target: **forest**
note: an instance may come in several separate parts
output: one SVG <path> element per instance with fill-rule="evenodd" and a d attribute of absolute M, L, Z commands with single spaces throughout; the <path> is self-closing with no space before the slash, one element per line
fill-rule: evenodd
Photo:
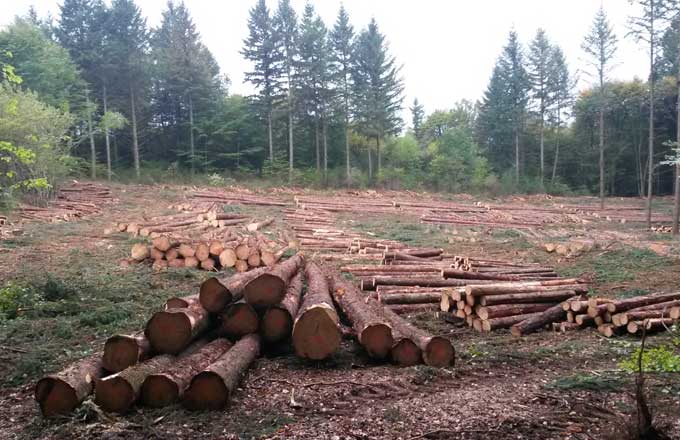
<path fill-rule="evenodd" d="M 527 45 L 511 28 L 481 100 L 452 102 L 450 108 L 426 110 L 426 102 L 405 103 L 401 63 L 389 50 L 389 37 L 382 33 L 376 18 L 363 29 L 354 29 L 349 12 L 341 7 L 334 23 L 324 23 L 310 2 L 300 12 L 283 0 L 271 11 L 264 0 L 253 3 L 241 52 L 250 67 L 245 76 L 256 92 L 250 97 L 230 93 L 229 72 L 220 69 L 184 3 L 168 1 L 159 27 L 150 29 L 135 0 L 63 0 L 58 17 L 39 17 L 33 9 L 0 31 L 0 61 L 4 75 L 0 92 L 0 131 L 3 159 L 2 193 L 6 199 L 20 190 L 47 194 L 64 176 L 82 174 L 100 178 L 161 180 L 169 176 L 212 176 L 214 180 L 262 178 L 275 182 L 322 187 L 358 186 L 455 192 L 586 194 L 637 196 L 673 193 L 677 117 L 680 22 L 678 7 L 670 2 L 658 7 L 648 0 L 639 1 L 639 17 L 630 17 L 630 35 L 615 35 L 603 9 L 593 18 L 591 31 L 583 37 L 583 65 L 572 65 L 546 29 L 538 29 Z M 617 41 L 634 37 L 650 55 L 650 77 L 610 81 L 611 68 L 617 64 Z"/>

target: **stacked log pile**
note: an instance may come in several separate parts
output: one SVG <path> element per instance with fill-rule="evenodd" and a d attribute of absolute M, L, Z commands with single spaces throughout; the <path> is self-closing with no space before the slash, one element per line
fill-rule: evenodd
<path fill-rule="evenodd" d="M 107 204 L 111 203 L 115 200 L 112 195 L 110 189 L 104 185 L 92 183 L 82 183 L 74 180 L 69 186 L 60 187 L 54 200 L 49 201 L 46 207 L 31 206 L 22 204 L 18 207 L 17 212 L 21 219 L 42 221 L 49 222 L 70 221 L 78 219 L 101 212 L 103 206 Z"/>
<path fill-rule="evenodd" d="M 306 261 L 301 253 L 296 255 L 271 267 L 229 276 L 211 278 L 202 283 L 197 295 L 168 299 L 164 309 L 150 318 L 143 333 L 132 335 L 114 335 L 106 341 L 103 354 L 97 354 L 78 362 L 61 372 L 41 379 L 35 387 L 35 397 L 45 417 L 68 415 L 93 392 L 95 404 L 107 412 L 126 413 L 136 404 L 157 408 L 180 402 L 189 410 L 221 409 L 225 407 L 243 375 L 263 350 L 273 346 L 280 351 L 280 344 L 290 343 L 297 356 L 312 360 L 326 359 L 338 351 L 343 334 L 343 324 L 351 328 L 350 333 L 372 358 L 389 359 L 400 365 L 411 365 L 423 362 L 431 366 L 445 367 L 453 364 L 455 352 L 449 340 L 431 335 L 386 310 L 376 300 L 366 300 L 357 288 L 330 269 Z"/>

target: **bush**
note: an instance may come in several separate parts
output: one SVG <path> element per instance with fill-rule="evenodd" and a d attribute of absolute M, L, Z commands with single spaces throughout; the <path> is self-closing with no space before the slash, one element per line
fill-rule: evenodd
<path fill-rule="evenodd" d="M 672 345 L 666 345 L 648 349 L 645 350 L 642 356 L 642 367 L 644 372 L 680 373 L 680 338 L 676 338 Z M 623 370 L 633 373 L 638 371 L 638 361 L 640 354 L 639 348 L 633 352 L 629 358 L 621 362 L 619 365 Z"/>
<path fill-rule="evenodd" d="M 21 315 L 24 309 L 32 307 L 36 303 L 40 301 L 40 296 L 33 290 L 27 287 L 18 285 L 13 283 L 8 283 L 0 289 L 0 318 L 5 319 L 14 319 Z"/>

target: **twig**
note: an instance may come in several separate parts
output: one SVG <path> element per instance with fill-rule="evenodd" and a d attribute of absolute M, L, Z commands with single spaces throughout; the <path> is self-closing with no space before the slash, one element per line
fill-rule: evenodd
<path fill-rule="evenodd" d="M 26 350 L 20 349 L 2 345 L 1 347 L 0 345 L 0 349 L 14 352 L 19 353 L 23 353 L 25 354 L 29 352 Z"/>

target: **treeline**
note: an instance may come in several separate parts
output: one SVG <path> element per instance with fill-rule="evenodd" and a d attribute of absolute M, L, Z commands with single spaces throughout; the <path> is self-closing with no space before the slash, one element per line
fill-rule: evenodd
<path fill-rule="evenodd" d="M 149 28 L 134 0 L 64 0 L 56 20 L 41 19 L 32 11 L 0 32 L 0 64 L 3 68 L 0 107 L 0 139 L 13 147 L 28 147 L 43 169 L 15 160 L 12 177 L 4 175 L 3 188 L 16 187 L 21 174 L 40 187 L 77 166 L 98 178 L 130 175 L 148 179 L 160 175 L 204 173 L 239 177 L 254 176 L 305 185 L 358 186 L 378 185 L 393 188 L 427 188 L 445 191 L 476 190 L 496 192 L 578 192 L 623 195 L 647 195 L 673 192 L 673 168 L 664 164 L 676 144 L 677 94 L 674 77 L 678 72 L 680 21 L 676 2 L 668 0 L 638 0 L 640 15 L 631 19 L 633 33 L 652 50 L 649 80 L 610 81 L 611 68 L 616 65 L 617 38 L 601 9 L 583 43 L 585 63 L 577 79 L 564 54 L 541 28 L 525 48 L 515 30 L 510 32 L 481 101 L 452 103 L 452 108 L 428 112 L 416 99 L 410 107 L 409 129 L 404 132 L 404 85 L 399 64 L 374 18 L 364 29 L 354 30 L 348 12 L 341 6 L 334 23 L 326 25 L 309 2 L 299 16 L 288 0 L 279 0 L 274 11 L 259 0 L 251 8 L 241 52 L 249 67 L 245 76 L 256 92 L 246 97 L 229 93 L 229 81 L 205 46 L 185 4 L 169 1 L 157 28 Z M 44 126 L 31 122 L 51 117 L 58 122 L 47 134 Z M 21 121 L 12 105 L 21 101 Z M 7 146 L 0 154 L 17 157 Z M 589 87 L 577 93 L 577 80 Z M 52 146 L 47 157 L 39 146 Z M 61 164 L 58 172 L 49 169 L 51 164 Z"/>

